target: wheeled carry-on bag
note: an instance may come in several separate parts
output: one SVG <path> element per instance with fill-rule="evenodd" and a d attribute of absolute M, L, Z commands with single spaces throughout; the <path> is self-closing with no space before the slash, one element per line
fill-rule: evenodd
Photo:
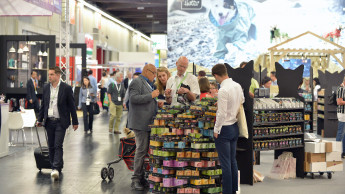
<path fill-rule="evenodd" d="M 42 146 L 40 140 L 38 130 L 36 126 L 36 130 L 39 146 L 38 148 L 35 148 L 34 153 L 37 168 L 41 171 L 43 169 L 51 169 L 51 165 L 49 159 L 49 150 L 47 146 Z M 45 131 L 45 135 L 48 145 L 47 135 Z"/>

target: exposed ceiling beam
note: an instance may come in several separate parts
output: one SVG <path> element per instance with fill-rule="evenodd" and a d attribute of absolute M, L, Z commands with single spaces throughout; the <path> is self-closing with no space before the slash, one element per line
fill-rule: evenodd
<path fill-rule="evenodd" d="M 126 23 L 131 24 L 144 24 L 153 23 L 155 21 L 159 21 L 160 24 L 166 24 L 167 22 L 166 20 L 152 19 L 150 20 L 127 20 Z"/>
<path fill-rule="evenodd" d="M 167 14 L 165 13 L 161 13 L 157 14 L 155 13 L 151 13 L 139 14 L 139 15 L 132 12 L 128 13 L 123 13 L 119 14 L 118 12 L 111 12 L 115 17 L 120 18 L 147 18 L 146 15 L 152 15 L 151 19 L 152 18 L 167 18 Z"/>
<path fill-rule="evenodd" d="M 111 4 L 105 4 L 103 7 L 104 9 L 109 10 L 118 10 L 120 11 L 126 9 L 132 9 L 137 10 L 138 7 L 143 7 L 145 9 L 154 7 L 155 8 L 166 9 L 167 7 L 167 5 L 165 4 L 131 4 L 125 3 L 127 4 L 121 3 L 113 3 Z"/>
<path fill-rule="evenodd" d="M 137 9 L 136 7 L 134 8 L 118 9 L 116 9 L 116 12 L 121 12 L 119 13 L 126 12 L 132 12 L 138 14 L 147 12 L 154 13 L 166 13 L 167 11 L 168 10 L 164 7 L 157 8 L 155 7 L 150 7 L 142 9 Z M 111 11 L 111 7 L 110 9 L 106 8 L 105 8 L 106 10 Z"/>

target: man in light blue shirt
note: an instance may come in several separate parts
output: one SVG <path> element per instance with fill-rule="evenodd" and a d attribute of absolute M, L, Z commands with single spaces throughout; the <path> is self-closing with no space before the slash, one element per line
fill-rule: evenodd
<path fill-rule="evenodd" d="M 92 72 L 94 71 L 90 70 L 88 72 L 88 77 L 90 81 L 90 83 L 92 87 L 93 92 L 97 97 L 97 81 L 95 77 L 91 75 L 94 73 Z"/>

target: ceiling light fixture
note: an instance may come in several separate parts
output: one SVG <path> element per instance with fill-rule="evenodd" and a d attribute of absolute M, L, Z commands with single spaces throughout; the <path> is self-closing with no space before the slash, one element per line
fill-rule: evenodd
<path fill-rule="evenodd" d="M 21 48 L 19 48 L 17 52 L 18 53 L 20 54 L 23 53 L 23 49 Z"/>
<path fill-rule="evenodd" d="M 145 16 L 148 18 L 153 18 L 153 14 L 149 14 Z"/>
<path fill-rule="evenodd" d="M 9 50 L 10 54 L 11 53 L 17 52 L 16 51 L 14 47 L 13 43 L 12 42 L 12 46 Z"/>
<path fill-rule="evenodd" d="M 37 55 L 40 56 L 44 55 L 43 54 L 42 51 L 39 51 Z"/>
<path fill-rule="evenodd" d="M 153 24 L 159 24 L 161 22 L 157 21 L 154 21 Z"/>
<path fill-rule="evenodd" d="M 24 52 L 29 52 L 29 49 L 26 44 L 23 49 Z"/>
<path fill-rule="evenodd" d="M 144 7 L 137 7 L 138 10 L 144 10 Z"/>

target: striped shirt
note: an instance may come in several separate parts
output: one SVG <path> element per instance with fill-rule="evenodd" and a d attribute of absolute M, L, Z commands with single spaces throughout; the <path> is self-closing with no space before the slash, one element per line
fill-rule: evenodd
<path fill-rule="evenodd" d="M 339 87 L 337 91 L 337 99 L 339 98 L 343 98 L 341 99 L 345 100 L 345 92 L 344 87 Z M 345 114 L 345 105 L 338 105 L 337 108 L 337 113 Z"/>

